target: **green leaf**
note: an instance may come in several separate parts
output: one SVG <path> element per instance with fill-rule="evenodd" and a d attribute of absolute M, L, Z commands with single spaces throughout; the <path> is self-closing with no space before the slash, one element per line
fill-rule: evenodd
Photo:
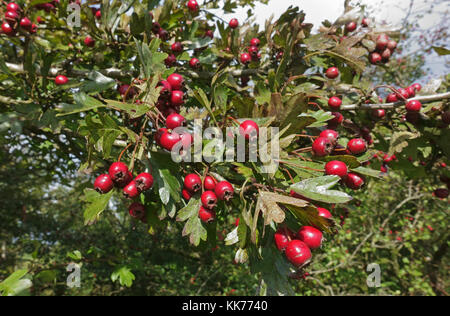
<path fill-rule="evenodd" d="M 169 154 L 164 154 L 155 152 L 151 152 L 149 158 L 146 164 L 151 164 L 151 170 L 154 170 L 153 175 L 155 179 L 155 183 L 161 200 L 164 205 L 168 205 L 171 198 L 176 202 L 178 202 L 181 200 L 179 192 L 181 191 L 181 187 L 180 182 L 176 176 L 178 169 L 176 164 L 170 158 Z"/>
<path fill-rule="evenodd" d="M 95 109 L 100 108 L 106 106 L 104 104 L 96 99 L 91 97 L 84 93 L 78 93 L 73 95 L 75 104 L 67 104 L 63 103 L 59 109 L 62 113 L 56 115 L 61 116 L 68 115 L 76 113 L 85 112 Z"/>
<path fill-rule="evenodd" d="M 86 209 L 84 213 L 85 225 L 90 225 L 94 223 L 98 219 L 100 214 L 105 210 L 114 192 L 113 190 L 106 194 L 101 194 L 92 189 L 85 189 L 84 193 L 85 193 L 84 199 L 87 204 Z"/>
<path fill-rule="evenodd" d="M 182 236 L 189 236 L 190 243 L 195 246 L 199 245 L 201 240 L 206 241 L 207 239 L 207 230 L 203 226 L 201 221 L 198 216 L 199 211 L 201 203 L 199 199 L 195 198 L 191 198 L 191 199 L 186 207 L 179 211 L 177 218 L 177 221 L 187 221 L 182 232 Z"/>
<path fill-rule="evenodd" d="M 441 56 L 448 55 L 450 54 L 450 50 L 444 47 L 442 47 L 432 46 L 432 47 L 437 54 Z"/>
<path fill-rule="evenodd" d="M 352 197 L 347 194 L 343 192 L 334 190 L 329 190 L 334 186 L 341 180 L 339 176 L 324 176 L 316 178 L 308 179 L 292 185 L 289 189 L 305 197 L 313 200 L 322 202 L 327 203 L 345 203 L 351 201 Z"/>
<path fill-rule="evenodd" d="M 102 92 L 111 88 L 116 84 L 115 80 L 111 78 L 105 76 L 99 72 L 95 71 L 93 71 L 88 74 L 88 79 L 90 80 L 85 81 L 81 87 L 81 91 L 89 93 L 97 93 Z"/>
<path fill-rule="evenodd" d="M 128 267 L 123 266 L 117 269 L 112 273 L 111 277 L 111 281 L 116 282 L 118 279 L 121 286 L 131 287 L 135 278 L 134 274 L 131 271 Z"/>
<path fill-rule="evenodd" d="M 357 173 L 363 175 L 371 177 L 380 178 L 381 176 L 381 175 L 380 171 L 368 168 L 362 167 L 357 167 L 359 168 L 355 168 L 351 169 L 352 171 Z"/>
<path fill-rule="evenodd" d="M 28 270 L 17 270 L 11 275 L 6 279 L 0 283 L 0 291 L 3 296 L 9 296 L 19 294 L 32 286 L 31 280 L 22 278 L 28 273 Z"/>

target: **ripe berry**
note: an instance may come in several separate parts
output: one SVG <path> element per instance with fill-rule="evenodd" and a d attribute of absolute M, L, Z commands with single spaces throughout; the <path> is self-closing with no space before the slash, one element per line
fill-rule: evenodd
<path fill-rule="evenodd" d="M 129 199 L 133 199 L 137 197 L 140 194 L 135 181 L 131 181 L 129 184 L 124 187 L 123 192 L 124 196 Z"/>
<path fill-rule="evenodd" d="M 1 27 L 4 34 L 6 34 L 8 36 L 13 36 L 15 33 L 14 29 L 11 26 L 8 22 L 3 22 L 2 27 Z"/>
<path fill-rule="evenodd" d="M 166 97 L 170 96 L 171 94 L 172 88 L 169 82 L 165 80 L 161 80 L 158 84 L 157 86 L 160 87 L 162 87 L 160 91 L 160 95 Z"/>
<path fill-rule="evenodd" d="M 250 63 L 251 59 L 252 59 L 250 54 L 248 53 L 242 53 L 240 57 L 241 63 L 246 64 Z"/>
<path fill-rule="evenodd" d="M 333 150 L 333 143 L 329 138 L 323 137 L 318 137 L 313 143 L 312 148 L 314 155 L 318 156 L 319 157 L 323 157 L 329 155 Z"/>
<path fill-rule="evenodd" d="M 210 191 L 214 191 L 216 186 L 216 180 L 211 176 L 206 176 L 203 182 L 204 189 Z"/>
<path fill-rule="evenodd" d="M 175 106 L 179 106 L 183 104 L 184 102 L 184 94 L 182 91 L 176 90 L 171 92 L 171 104 Z"/>
<path fill-rule="evenodd" d="M 175 129 L 175 128 L 183 126 L 185 122 L 186 121 L 184 117 L 178 114 L 175 113 L 170 115 L 166 118 L 166 125 L 168 129 Z"/>
<path fill-rule="evenodd" d="M 109 171 L 109 175 L 114 182 L 117 183 L 121 182 L 127 179 L 129 171 L 127 165 L 121 162 L 115 162 L 110 166 Z"/>
<path fill-rule="evenodd" d="M 334 110 L 339 110 L 341 105 L 342 105 L 342 100 L 338 97 L 334 97 L 336 96 L 332 97 L 331 97 L 328 102 L 329 107 L 330 107 Z"/>
<path fill-rule="evenodd" d="M 94 189 L 98 192 L 102 194 L 108 193 L 109 192 L 113 189 L 114 185 L 114 184 L 111 178 L 108 174 L 103 174 L 96 178 L 96 179 L 94 183 Z"/>
<path fill-rule="evenodd" d="M 257 56 L 259 52 L 259 48 L 255 46 L 250 46 L 249 48 L 248 46 L 248 50 L 247 48 L 249 54 L 251 55 L 252 59 L 256 57 L 257 57 Z"/>
<path fill-rule="evenodd" d="M 102 15 L 101 14 L 101 10 L 97 10 L 95 13 L 95 16 L 97 20 L 100 20 Z"/>
<path fill-rule="evenodd" d="M 406 121 L 410 123 L 415 125 L 419 123 L 421 118 L 421 117 L 419 112 L 408 112 L 405 116 Z"/>
<path fill-rule="evenodd" d="M 139 191 L 139 192 L 143 192 L 148 190 L 153 186 L 154 180 L 152 175 L 148 173 L 142 173 L 138 175 L 134 180 Z"/>
<path fill-rule="evenodd" d="M 215 193 L 217 197 L 221 200 L 229 201 L 233 196 L 234 194 L 234 189 L 232 185 L 227 181 L 222 181 L 218 183 L 215 188 Z"/>
<path fill-rule="evenodd" d="M 136 202 L 130 205 L 128 210 L 131 217 L 132 217 L 139 220 L 143 220 L 145 216 L 146 210 L 145 212 L 145 207 L 143 204 Z"/>
<path fill-rule="evenodd" d="M 188 133 L 184 133 L 180 135 L 181 142 L 183 146 L 183 148 L 189 148 L 193 144 L 194 140 L 192 135 Z"/>
<path fill-rule="evenodd" d="M 386 46 L 387 46 L 387 50 L 388 48 L 392 53 L 397 47 L 397 42 L 393 40 L 389 40 Z"/>
<path fill-rule="evenodd" d="M 422 88 L 422 87 L 419 83 L 415 83 L 411 86 L 417 91 L 415 92 L 420 92 Z"/>
<path fill-rule="evenodd" d="M 326 209 L 325 208 L 317 207 L 318 213 L 319 216 L 322 217 L 329 219 L 333 218 L 332 217 L 332 214 Z"/>
<path fill-rule="evenodd" d="M 257 123 L 251 120 L 246 120 L 240 124 L 239 131 L 240 135 L 244 136 L 246 140 L 249 140 L 251 136 L 252 138 L 259 135 L 259 127 Z"/>
<path fill-rule="evenodd" d="M 174 42 L 176 43 L 172 44 L 171 48 L 172 52 L 177 53 L 182 51 L 183 50 L 183 46 L 182 46 L 181 42 Z"/>
<path fill-rule="evenodd" d="M 25 29 L 29 31 L 31 30 L 32 22 L 26 17 L 25 17 L 20 20 L 20 26 Z"/>
<path fill-rule="evenodd" d="M 84 43 L 87 47 L 91 47 L 91 48 L 95 46 L 96 41 L 92 38 L 89 36 L 87 36 L 84 41 Z"/>
<path fill-rule="evenodd" d="M 182 90 L 183 83 L 184 81 L 183 76 L 176 73 L 172 74 L 167 78 L 167 80 L 170 84 L 173 90 Z"/>
<path fill-rule="evenodd" d="M 342 123 L 344 119 L 343 115 L 341 113 L 337 112 L 332 112 L 331 114 L 335 117 L 329 121 L 328 120 L 329 126 L 336 126 Z"/>
<path fill-rule="evenodd" d="M 318 138 L 323 137 L 330 139 L 332 143 L 336 143 L 337 140 L 339 136 L 339 133 L 333 130 L 329 129 L 322 131 L 319 136 L 320 137 Z"/>
<path fill-rule="evenodd" d="M 441 189 L 437 189 L 433 192 L 436 197 L 443 199 L 448 197 L 449 195 L 449 190 L 440 188 Z"/>
<path fill-rule="evenodd" d="M 336 175 L 342 178 L 344 178 L 347 176 L 348 170 L 348 169 L 345 163 L 340 161 L 329 161 L 325 166 L 325 173 L 328 175 Z"/>
<path fill-rule="evenodd" d="M 385 34 L 381 34 L 383 35 L 379 35 L 376 41 L 376 49 L 379 51 L 383 51 L 387 46 L 389 41 L 389 37 Z"/>
<path fill-rule="evenodd" d="M 186 176 L 184 180 L 184 188 L 189 191 L 189 192 L 194 193 L 202 189 L 202 182 L 200 177 L 196 174 L 190 174 Z"/>
<path fill-rule="evenodd" d="M 205 37 L 210 37 L 212 40 L 214 37 L 214 32 L 211 30 L 206 30 L 205 33 Z"/>
<path fill-rule="evenodd" d="M 284 251 L 288 245 L 291 239 L 291 236 L 294 234 L 288 229 L 279 228 L 275 234 L 274 233 L 274 238 L 276 246 L 280 251 Z"/>
<path fill-rule="evenodd" d="M 168 129 L 164 128 L 160 128 L 155 134 L 154 138 L 156 143 L 160 145 L 161 145 L 160 142 L 162 135 L 168 132 Z"/>
<path fill-rule="evenodd" d="M 375 65 L 380 63 L 382 61 L 382 57 L 379 53 L 375 52 L 374 52 L 369 55 L 369 61 L 370 63 Z"/>
<path fill-rule="evenodd" d="M 337 67 L 332 67 L 328 69 L 327 69 L 325 74 L 327 78 L 332 79 L 334 79 L 338 77 L 339 75 L 339 71 Z"/>
<path fill-rule="evenodd" d="M 166 66 L 171 67 L 175 65 L 177 60 L 175 55 L 174 54 L 170 54 L 165 60 L 165 62 L 164 60 Z"/>
<path fill-rule="evenodd" d="M 285 250 L 286 256 L 289 261 L 295 266 L 299 267 L 303 265 L 308 262 L 311 258 L 312 257 L 311 252 L 308 246 L 303 242 L 299 240 L 292 240 L 287 246 Z"/>
<path fill-rule="evenodd" d="M 12 11 L 16 12 L 21 11 L 21 9 L 19 5 L 13 2 L 12 2 L 8 4 L 7 5 L 6 10 L 8 11 Z"/>
<path fill-rule="evenodd" d="M 199 59 L 195 58 L 192 58 L 189 63 L 190 67 L 194 69 L 198 68 L 200 65 L 200 63 Z"/>
<path fill-rule="evenodd" d="M 160 143 L 163 148 L 169 151 L 171 151 L 174 146 L 181 140 L 180 135 L 176 133 L 171 133 L 167 132 L 163 134 L 160 139 Z"/>
<path fill-rule="evenodd" d="M 362 26 L 364 27 L 368 27 L 370 24 L 370 20 L 367 18 L 363 18 L 361 22 Z"/>
<path fill-rule="evenodd" d="M 192 198 L 192 196 L 190 192 L 188 190 L 184 189 L 182 191 L 182 195 L 185 200 L 188 201 Z"/>
<path fill-rule="evenodd" d="M 214 221 L 216 217 L 216 213 L 214 211 L 206 209 L 202 205 L 199 210 L 199 214 L 198 214 L 201 221 L 208 224 L 209 223 Z"/>
<path fill-rule="evenodd" d="M 55 84 L 58 85 L 63 85 L 67 83 L 68 82 L 68 78 L 66 76 L 62 75 L 58 75 L 55 79 Z"/>
<path fill-rule="evenodd" d="M 345 183 L 349 189 L 358 190 L 364 185 L 364 179 L 358 175 L 354 173 L 348 173 Z"/>
<path fill-rule="evenodd" d="M 167 30 L 160 28 L 158 32 L 158 37 L 163 40 L 167 40 L 169 36 L 169 34 Z"/>
<path fill-rule="evenodd" d="M 199 10 L 199 6 L 196 0 L 189 0 L 187 4 L 188 9 L 192 12 L 197 12 Z"/>
<path fill-rule="evenodd" d="M 201 196 L 201 200 L 203 207 L 207 208 L 208 209 L 214 209 L 217 204 L 217 197 L 215 193 L 211 191 L 205 191 Z"/>
<path fill-rule="evenodd" d="M 7 11 L 5 14 L 5 18 L 8 22 L 15 23 L 20 17 L 18 13 L 14 11 Z"/>
<path fill-rule="evenodd" d="M 385 110 L 383 109 L 374 109 L 372 112 L 372 116 L 375 118 L 380 119 L 385 117 Z"/>
<path fill-rule="evenodd" d="M 260 45 L 260 40 L 257 38 L 252 38 L 250 42 L 250 45 L 254 47 L 259 47 Z"/>
<path fill-rule="evenodd" d="M 356 155 L 364 153 L 367 149 L 367 144 L 364 139 L 359 139 L 353 139 L 349 141 L 347 147 L 348 151 L 354 155 Z"/>
<path fill-rule="evenodd" d="M 398 93 L 396 93 L 397 98 L 400 100 L 408 99 L 409 98 L 409 94 L 406 89 L 400 88 L 399 90 L 398 88 Z"/>
<path fill-rule="evenodd" d="M 407 111 L 412 112 L 418 112 L 420 111 L 422 106 L 420 101 L 414 100 L 410 100 L 406 105 L 406 107 Z"/>
<path fill-rule="evenodd" d="M 234 19 L 231 19 L 229 23 L 229 27 L 233 29 L 237 28 L 239 25 L 239 23 L 237 19 L 236 18 L 232 18 Z"/>
<path fill-rule="evenodd" d="M 384 51 L 382 51 L 381 55 L 382 61 L 386 63 L 387 62 L 388 62 L 390 58 L 392 53 L 390 52 L 392 51 L 386 48 Z"/>
<path fill-rule="evenodd" d="M 393 103 L 398 102 L 398 98 L 396 94 L 394 93 L 392 93 L 388 95 L 386 99 L 386 102 L 389 103 Z"/>
<path fill-rule="evenodd" d="M 416 93 L 415 89 L 413 89 L 415 88 L 411 86 L 409 87 L 408 87 L 405 89 L 408 94 L 408 97 L 411 98 L 415 97 Z"/>
<path fill-rule="evenodd" d="M 304 242 L 310 249 L 316 249 L 320 247 L 322 243 L 323 235 L 321 231 L 311 226 L 303 226 L 299 231 L 297 234 L 300 240 Z"/>
<path fill-rule="evenodd" d="M 357 26 L 356 22 L 352 21 L 352 22 L 347 23 L 345 27 L 346 31 L 348 32 L 352 32 L 356 30 Z"/>

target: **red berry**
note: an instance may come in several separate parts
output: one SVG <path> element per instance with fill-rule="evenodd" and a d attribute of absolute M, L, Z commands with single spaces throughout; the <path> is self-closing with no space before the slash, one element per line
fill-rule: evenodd
<path fill-rule="evenodd" d="M 329 107 L 330 107 L 334 110 L 339 110 L 341 105 L 342 105 L 342 100 L 338 97 L 334 97 L 336 96 L 332 97 L 331 97 L 328 102 Z"/>
<path fill-rule="evenodd" d="M 221 200 L 229 201 L 233 196 L 234 194 L 234 189 L 232 185 L 227 181 L 222 181 L 218 183 L 215 188 L 215 193 L 217 197 Z"/>
<path fill-rule="evenodd" d="M 363 18 L 361 22 L 362 26 L 364 27 L 368 27 L 370 24 L 370 20 L 367 18 Z"/>
<path fill-rule="evenodd" d="M 323 235 L 321 231 L 311 226 L 303 226 L 299 231 L 297 234 L 300 240 L 304 242 L 310 249 L 316 249 L 320 247 L 322 243 Z"/>
<path fill-rule="evenodd" d="M 318 137 L 313 143 L 312 148 L 314 155 L 321 157 L 329 155 L 333 150 L 333 143 L 329 138 L 323 137 Z"/>
<path fill-rule="evenodd" d="M 352 32 L 356 30 L 357 26 L 356 22 L 352 22 L 354 21 L 347 23 L 345 27 L 346 31 L 348 32 Z"/>
<path fill-rule="evenodd" d="M 177 60 L 175 55 L 174 54 L 170 54 L 165 60 L 165 62 L 164 60 L 166 66 L 171 67 L 175 65 Z"/>
<path fill-rule="evenodd" d="M 204 189 L 210 191 L 214 191 L 217 183 L 215 179 L 211 176 L 206 176 L 203 183 Z"/>
<path fill-rule="evenodd" d="M 103 174 L 96 178 L 96 179 L 94 183 L 94 189 L 98 192 L 102 194 L 108 193 L 109 192 L 113 189 L 114 185 L 114 184 L 111 178 L 108 174 Z"/>
<path fill-rule="evenodd" d="M 7 5 L 6 10 L 8 11 L 12 11 L 16 12 L 21 11 L 21 9 L 19 5 L 13 2 L 12 2 L 8 4 Z"/>
<path fill-rule="evenodd" d="M 393 103 L 398 102 L 398 98 L 396 94 L 394 93 L 392 93 L 388 95 L 386 99 L 386 102 L 389 103 Z"/>
<path fill-rule="evenodd" d="M 210 37 L 212 40 L 214 37 L 214 32 L 211 30 L 206 30 L 205 33 L 205 37 Z"/>
<path fill-rule="evenodd" d="M 332 214 L 326 209 L 325 208 L 317 207 L 318 213 L 319 216 L 322 217 L 329 219 L 333 218 L 332 217 Z"/>
<path fill-rule="evenodd" d="M 336 126 L 342 123 L 344 119 L 344 118 L 342 114 L 338 112 L 332 112 L 331 114 L 335 117 L 329 121 L 329 125 L 332 126 Z"/>
<path fill-rule="evenodd" d="M 364 179 L 358 175 L 354 173 L 348 173 L 345 183 L 349 189 L 358 190 L 364 185 Z"/>
<path fill-rule="evenodd" d="M 96 41 L 92 38 L 89 36 L 87 36 L 84 41 L 84 43 L 86 46 L 91 48 L 95 46 Z"/>
<path fill-rule="evenodd" d="M 257 57 L 257 56 L 259 52 L 259 48 L 255 46 L 251 46 L 248 48 L 248 52 L 251 56 L 253 58 Z"/>
<path fill-rule="evenodd" d="M 381 56 L 382 60 L 384 63 L 388 62 L 391 56 L 391 50 L 390 50 L 386 48 L 383 52 L 382 50 Z"/>
<path fill-rule="evenodd" d="M 412 124 L 418 124 L 421 118 L 420 113 L 418 112 L 408 112 L 405 116 L 406 121 L 407 121 Z"/>
<path fill-rule="evenodd" d="M 13 36 L 15 33 L 14 29 L 11 26 L 8 22 L 3 22 L 2 27 L 1 27 L 4 34 L 6 34 L 8 36 Z"/>
<path fill-rule="evenodd" d="M 229 27 L 233 29 L 237 28 L 239 25 L 239 23 L 237 19 L 236 18 L 232 18 L 234 19 L 231 19 L 229 23 Z"/>
<path fill-rule="evenodd" d="M 189 191 L 189 192 L 194 193 L 202 189 L 202 182 L 200 177 L 196 174 L 190 174 L 186 176 L 184 180 L 184 188 Z"/>
<path fill-rule="evenodd" d="M 293 265 L 298 267 L 303 265 L 308 262 L 311 258 L 312 257 L 311 252 L 308 246 L 303 242 L 299 240 L 292 240 L 287 246 L 285 250 L 287 259 L 293 264 Z"/>
<path fill-rule="evenodd" d="M 101 10 L 97 10 L 95 14 L 96 19 L 100 20 L 102 15 L 101 14 Z"/>
<path fill-rule="evenodd" d="M 160 87 L 162 87 L 160 93 L 161 96 L 165 96 L 166 97 L 170 95 L 171 95 L 172 88 L 169 82 L 165 80 L 163 80 L 159 82 L 157 86 Z"/>
<path fill-rule="evenodd" d="M 419 83 L 415 83 L 411 86 L 417 91 L 415 92 L 420 92 L 422 88 L 422 87 Z"/>
<path fill-rule="evenodd" d="M 369 59 L 370 63 L 375 65 L 380 63 L 382 61 L 382 57 L 379 53 L 375 52 L 369 55 Z"/>
<path fill-rule="evenodd" d="M 246 64 L 250 63 L 251 59 L 252 59 L 250 54 L 248 53 L 242 53 L 240 57 L 241 63 Z"/>
<path fill-rule="evenodd" d="M 436 197 L 443 199 L 448 197 L 449 195 L 449 190 L 440 188 L 441 189 L 437 189 L 433 192 Z"/>
<path fill-rule="evenodd" d="M 67 83 L 68 82 L 68 78 L 66 76 L 62 75 L 58 75 L 55 79 L 55 84 L 58 85 L 63 85 Z"/>
<path fill-rule="evenodd" d="M 131 181 L 129 184 L 124 187 L 123 192 L 124 196 L 129 199 L 133 199 L 139 196 L 139 194 L 140 194 L 135 181 Z"/>
<path fill-rule="evenodd" d="M 411 87 L 408 87 L 405 89 L 408 94 L 408 97 L 411 98 L 415 97 L 416 93 L 414 87 L 410 86 Z"/>
<path fill-rule="evenodd" d="M 342 178 L 344 178 L 347 176 L 348 170 L 348 169 L 345 163 L 340 161 L 329 161 L 325 166 L 325 173 L 328 175 L 336 175 Z"/>
<path fill-rule="evenodd" d="M 177 53 L 182 51 L 183 50 L 183 46 L 182 46 L 181 42 L 174 42 L 176 43 L 172 44 L 171 48 L 172 52 Z"/>
<path fill-rule="evenodd" d="M 185 200 L 189 201 L 192 197 L 191 193 L 188 190 L 184 189 L 182 191 L 182 195 Z"/>
<path fill-rule="evenodd" d="M 383 173 L 387 173 L 388 171 L 387 166 L 383 165 L 382 165 L 380 169 L 381 172 Z"/>
<path fill-rule="evenodd" d="M 192 58 L 189 63 L 190 67 L 194 69 L 198 68 L 200 65 L 200 63 L 199 59 L 195 58 Z"/>
<path fill-rule="evenodd" d="M 389 40 L 387 43 L 387 49 L 389 49 L 392 53 L 397 47 L 397 42 L 393 40 Z"/>
<path fill-rule="evenodd" d="M 372 112 L 372 116 L 375 118 L 380 119 L 385 117 L 385 110 L 383 109 L 374 109 Z"/>
<path fill-rule="evenodd" d="M 142 173 L 138 175 L 134 180 L 139 191 L 139 192 L 143 192 L 148 190 L 153 186 L 154 180 L 152 175 L 148 173 Z"/>
<path fill-rule="evenodd" d="M 202 222 L 207 223 L 213 222 L 214 221 L 216 217 L 216 213 L 212 210 L 209 210 L 201 206 L 199 210 L 199 218 L 200 218 Z"/>
<path fill-rule="evenodd" d="M 279 228 L 277 232 L 274 235 L 275 244 L 280 251 L 284 251 L 288 245 L 291 239 L 291 236 L 294 234 L 288 229 Z"/>
<path fill-rule="evenodd" d="M 128 210 L 131 217 L 132 217 L 139 220 L 143 220 L 146 214 L 145 206 L 143 204 L 136 202 L 130 205 Z"/>
<path fill-rule="evenodd" d="M 29 31 L 31 30 L 32 22 L 26 17 L 25 17 L 20 20 L 20 26 L 25 29 Z"/>
<path fill-rule="evenodd" d="M 184 80 L 182 76 L 176 73 L 172 74 L 171 74 L 167 79 L 173 90 L 181 90 L 183 85 Z"/>
<path fill-rule="evenodd" d="M 110 166 L 109 171 L 109 175 L 114 182 L 117 183 L 121 182 L 127 179 L 129 171 L 127 165 L 121 162 L 115 162 Z"/>
<path fill-rule="evenodd" d="M 181 140 L 180 135 L 176 133 L 171 133 L 167 132 L 163 134 L 160 139 L 160 143 L 163 148 L 169 151 L 171 151 L 174 146 Z"/>
<path fill-rule="evenodd" d="M 358 139 L 353 139 L 349 141 L 347 147 L 348 151 L 354 155 L 356 155 L 364 153 L 367 149 L 367 144 L 365 140 L 360 138 Z"/>
<path fill-rule="evenodd" d="M 193 137 L 191 134 L 187 133 L 184 133 L 180 135 L 181 142 L 183 146 L 183 148 L 190 148 L 193 143 L 194 142 Z"/>
<path fill-rule="evenodd" d="M 186 121 L 184 117 L 178 114 L 174 113 L 174 114 L 169 115 L 166 120 L 166 125 L 168 129 L 175 129 L 175 128 L 183 126 L 185 122 Z"/>
<path fill-rule="evenodd" d="M 168 129 L 164 128 L 160 128 L 155 134 L 154 139 L 155 137 L 155 142 L 160 145 L 161 145 L 160 142 L 162 135 L 168 132 Z"/>
<path fill-rule="evenodd" d="M 259 47 L 260 45 L 260 40 L 257 38 L 252 38 L 250 42 L 250 45 L 254 47 Z"/>
<path fill-rule="evenodd" d="M 171 92 L 171 104 L 175 106 L 179 106 L 183 104 L 184 102 L 184 94 L 182 91 L 176 90 Z"/>
<path fill-rule="evenodd" d="M 406 107 L 407 111 L 412 112 L 418 112 L 420 111 L 422 106 L 420 101 L 414 100 L 410 100 L 406 105 Z"/>
<path fill-rule="evenodd" d="M 216 207 L 217 203 L 217 197 L 215 193 L 211 191 L 205 191 L 201 196 L 201 200 L 203 207 L 207 208 L 208 209 L 213 209 Z"/>
<path fill-rule="evenodd" d="M 330 139 L 332 143 L 336 143 L 337 140 L 339 136 L 339 133 L 333 130 L 329 129 L 322 131 L 319 136 L 320 137 L 318 138 L 323 137 Z"/>
<path fill-rule="evenodd" d="M 381 34 L 383 35 L 379 35 L 376 41 L 376 47 L 378 51 L 383 51 L 387 46 L 389 41 L 389 37 L 385 34 Z"/>
<path fill-rule="evenodd" d="M 18 13 L 14 11 L 7 11 L 5 14 L 5 18 L 8 22 L 15 23 L 20 17 Z"/>
<path fill-rule="evenodd" d="M 339 71 L 337 67 L 332 67 L 328 69 L 327 69 L 325 74 L 327 78 L 332 79 L 334 79 L 338 77 L 339 75 Z"/>
<path fill-rule="evenodd" d="M 400 88 L 399 90 L 398 88 L 398 93 L 396 93 L 397 98 L 400 100 L 408 99 L 409 98 L 409 94 L 406 89 Z"/>
<path fill-rule="evenodd" d="M 249 139 L 259 135 L 259 127 L 257 123 L 251 120 L 246 120 L 240 124 L 239 131 L 240 135 L 245 137 L 245 139 L 249 140 Z"/>
<path fill-rule="evenodd" d="M 192 12 L 197 12 L 199 10 L 199 6 L 196 0 L 189 0 L 187 4 L 188 9 Z"/>

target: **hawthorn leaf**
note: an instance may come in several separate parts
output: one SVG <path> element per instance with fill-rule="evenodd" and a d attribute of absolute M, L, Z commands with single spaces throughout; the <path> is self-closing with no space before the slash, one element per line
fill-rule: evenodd
<path fill-rule="evenodd" d="M 341 180 L 339 176 L 323 176 L 321 177 L 313 178 L 304 180 L 291 186 L 290 189 L 299 194 L 305 197 L 313 200 L 322 202 L 327 203 L 334 203 L 338 204 L 342 203 L 346 203 L 352 200 L 352 197 L 345 193 L 340 191 L 334 190 L 329 190 L 334 186 Z"/>

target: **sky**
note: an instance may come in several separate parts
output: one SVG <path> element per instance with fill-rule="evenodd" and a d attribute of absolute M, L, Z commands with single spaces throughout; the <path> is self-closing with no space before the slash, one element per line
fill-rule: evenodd
<path fill-rule="evenodd" d="M 389 25 L 401 29 L 405 18 L 408 14 L 411 2 L 412 1 L 413 4 L 411 12 L 413 17 L 415 13 L 421 12 L 423 16 L 417 20 L 419 27 L 426 29 L 439 26 L 441 22 L 441 13 L 450 11 L 450 1 L 442 0 L 440 5 L 434 6 L 431 4 L 431 0 L 361 0 L 360 4 L 367 5 L 372 17 L 378 23 L 386 22 Z M 270 0 L 267 5 L 259 3 L 255 6 L 254 13 L 255 23 L 264 26 L 266 20 L 273 14 L 276 20 L 290 6 L 297 6 L 306 13 L 305 23 L 313 23 L 316 31 L 322 21 L 327 20 L 334 22 L 344 11 L 344 0 Z M 450 66 L 450 58 L 439 56 L 433 52 L 426 59 L 426 65 L 431 68 L 431 72 L 426 79 L 447 74 Z M 213 12 L 227 21 L 234 17 L 243 22 L 247 17 L 247 12 L 248 8 L 242 8 L 231 14 L 225 15 L 219 10 L 213 10 Z M 446 44 L 446 48 L 450 49 L 450 39 Z M 200 5 L 205 1 L 199 0 Z M 431 9 L 433 13 L 426 12 Z M 441 66 L 446 63 L 447 67 Z M 419 47 L 412 47 L 413 50 Z"/>

